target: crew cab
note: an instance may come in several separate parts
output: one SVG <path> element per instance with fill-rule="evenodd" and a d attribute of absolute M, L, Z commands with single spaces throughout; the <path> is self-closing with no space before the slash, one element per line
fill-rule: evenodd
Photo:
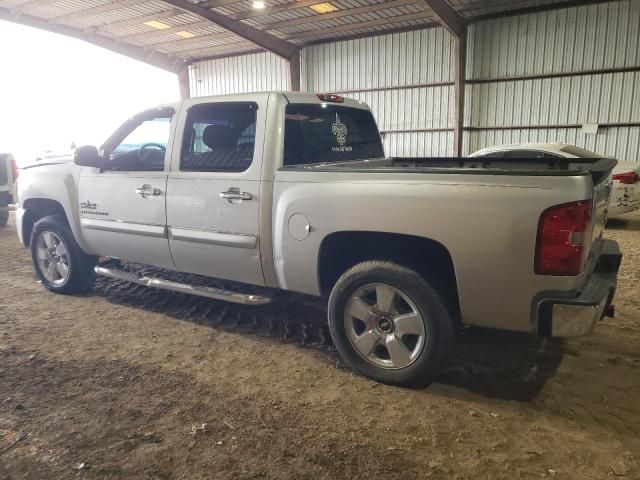
<path fill-rule="evenodd" d="M 19 173 L 15 159 L 10 153 L 0 153 L 0 226 L 3 226 L 7 224 L 9 217 L 9 205 L 14 203 L 16 195 L 15 188 L 15 183 Z"/>
<path fill-rule="evenodd" d="M 354 370 L 380 381 L 400 385 L 429 384 L 453 348 L 460 327 L 471 325 L 554 336 L 587 335 L 602 317 L 611 313 L 621 255 L 617 243 L 602 236 L 614 160 L 593 158 L 560 159 L 386 158 L 374 118 L 365 103 L 331 94 L 272 92 L 189 99 L 143 112 L 128 120 L 99 148 L 87 146 L 76 149 L 75 162 L 26 168 L 20 178 L 17 229 L 22 244 L 30 247 L 36 277 L 52 292 L 70 294 L 91 289 L 96 273 L 149 286 L 241 303 L 255 309 L 272 299 L 254 288 L 222 290 L 205 285 L 209 277 L 327 297 L 329 329 L 339 354 Z M 136 273 L 128 264 L 154 265 L 157 271 L 185 272 L 201 280 L 196 284 Z"/>

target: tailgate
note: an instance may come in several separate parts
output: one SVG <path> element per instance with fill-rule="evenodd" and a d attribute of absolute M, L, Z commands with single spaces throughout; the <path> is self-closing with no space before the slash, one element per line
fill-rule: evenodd
<path fill-rule="evenodd" d="M 609 199 L 612 187 L 611 173 L 617 162 L 613 160 L 606 159 L 599 162 L 594 165 L 595 169 L 591 172 L 594 185 L 592 220 L 592 233 L 590 250 L 588 256 L 588 271 L 591 271 L 594 266 L 592 260 L 599 255 L 602 247 L 602 238 L 606 222 Z"/>

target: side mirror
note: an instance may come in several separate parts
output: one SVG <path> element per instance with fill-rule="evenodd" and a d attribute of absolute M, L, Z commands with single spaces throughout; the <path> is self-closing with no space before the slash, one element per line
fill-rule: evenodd
<path fill-rule="evenodd" d="M 103 164 L 103 160 L 100 156 L 96 147 L 91 145 L 87 145 L 76 148 L 74 154 L 74 163 L 80 166 L 85 166 L 98 168 L 102 168 Z"/>

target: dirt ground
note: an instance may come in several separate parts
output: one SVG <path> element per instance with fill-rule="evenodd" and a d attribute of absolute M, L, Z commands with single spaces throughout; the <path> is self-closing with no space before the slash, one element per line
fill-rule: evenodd
<path fill-rule="evenodd" d="M 322 303 L 301 295 L 279 294 L 275 302 L 265 307 L 242 307 L 103 280 L 89 296 L 65 297 L 46 292 L 33 278 L 28 253 L 19 246 L 13 227 L 0 228 L 0 479 L 254 479 L 423 479 L 507 479 L 520 478 L 595 479 L 618 478 L 640 479 L 640 214 L 625 222 L 616 222 L 606 233 L 621 243 L 625 256 L 620 276 L 616 319 L 602 322 L 591 337 L 552 342 L 531 336 L 467 329 L 456 352 L 437 382 L 427 389 L 411 390 L 381 385 L 356 375 L 341 364 L 327 337 Z"/>

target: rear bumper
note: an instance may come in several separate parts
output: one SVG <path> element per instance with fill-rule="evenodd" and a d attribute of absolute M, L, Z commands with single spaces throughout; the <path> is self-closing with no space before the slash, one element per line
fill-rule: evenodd
<path fill-rule="evenodd" d="M 613 316 L 612 302 L 614 298 L 617 282 L 617 275 L 620 265 L 622 256 L 617 242 L 610 240 L 604 240 L 601 252 L 594 270 L 587 279 L 581 291 L 567 294 L 566 292 L 546 293 L 537 300 L 536 307 L 538 333 L 545 336 L 562 337 L 579 336 L 589 334 L 594 328 L 597 322 L 605 316 Z"/>

